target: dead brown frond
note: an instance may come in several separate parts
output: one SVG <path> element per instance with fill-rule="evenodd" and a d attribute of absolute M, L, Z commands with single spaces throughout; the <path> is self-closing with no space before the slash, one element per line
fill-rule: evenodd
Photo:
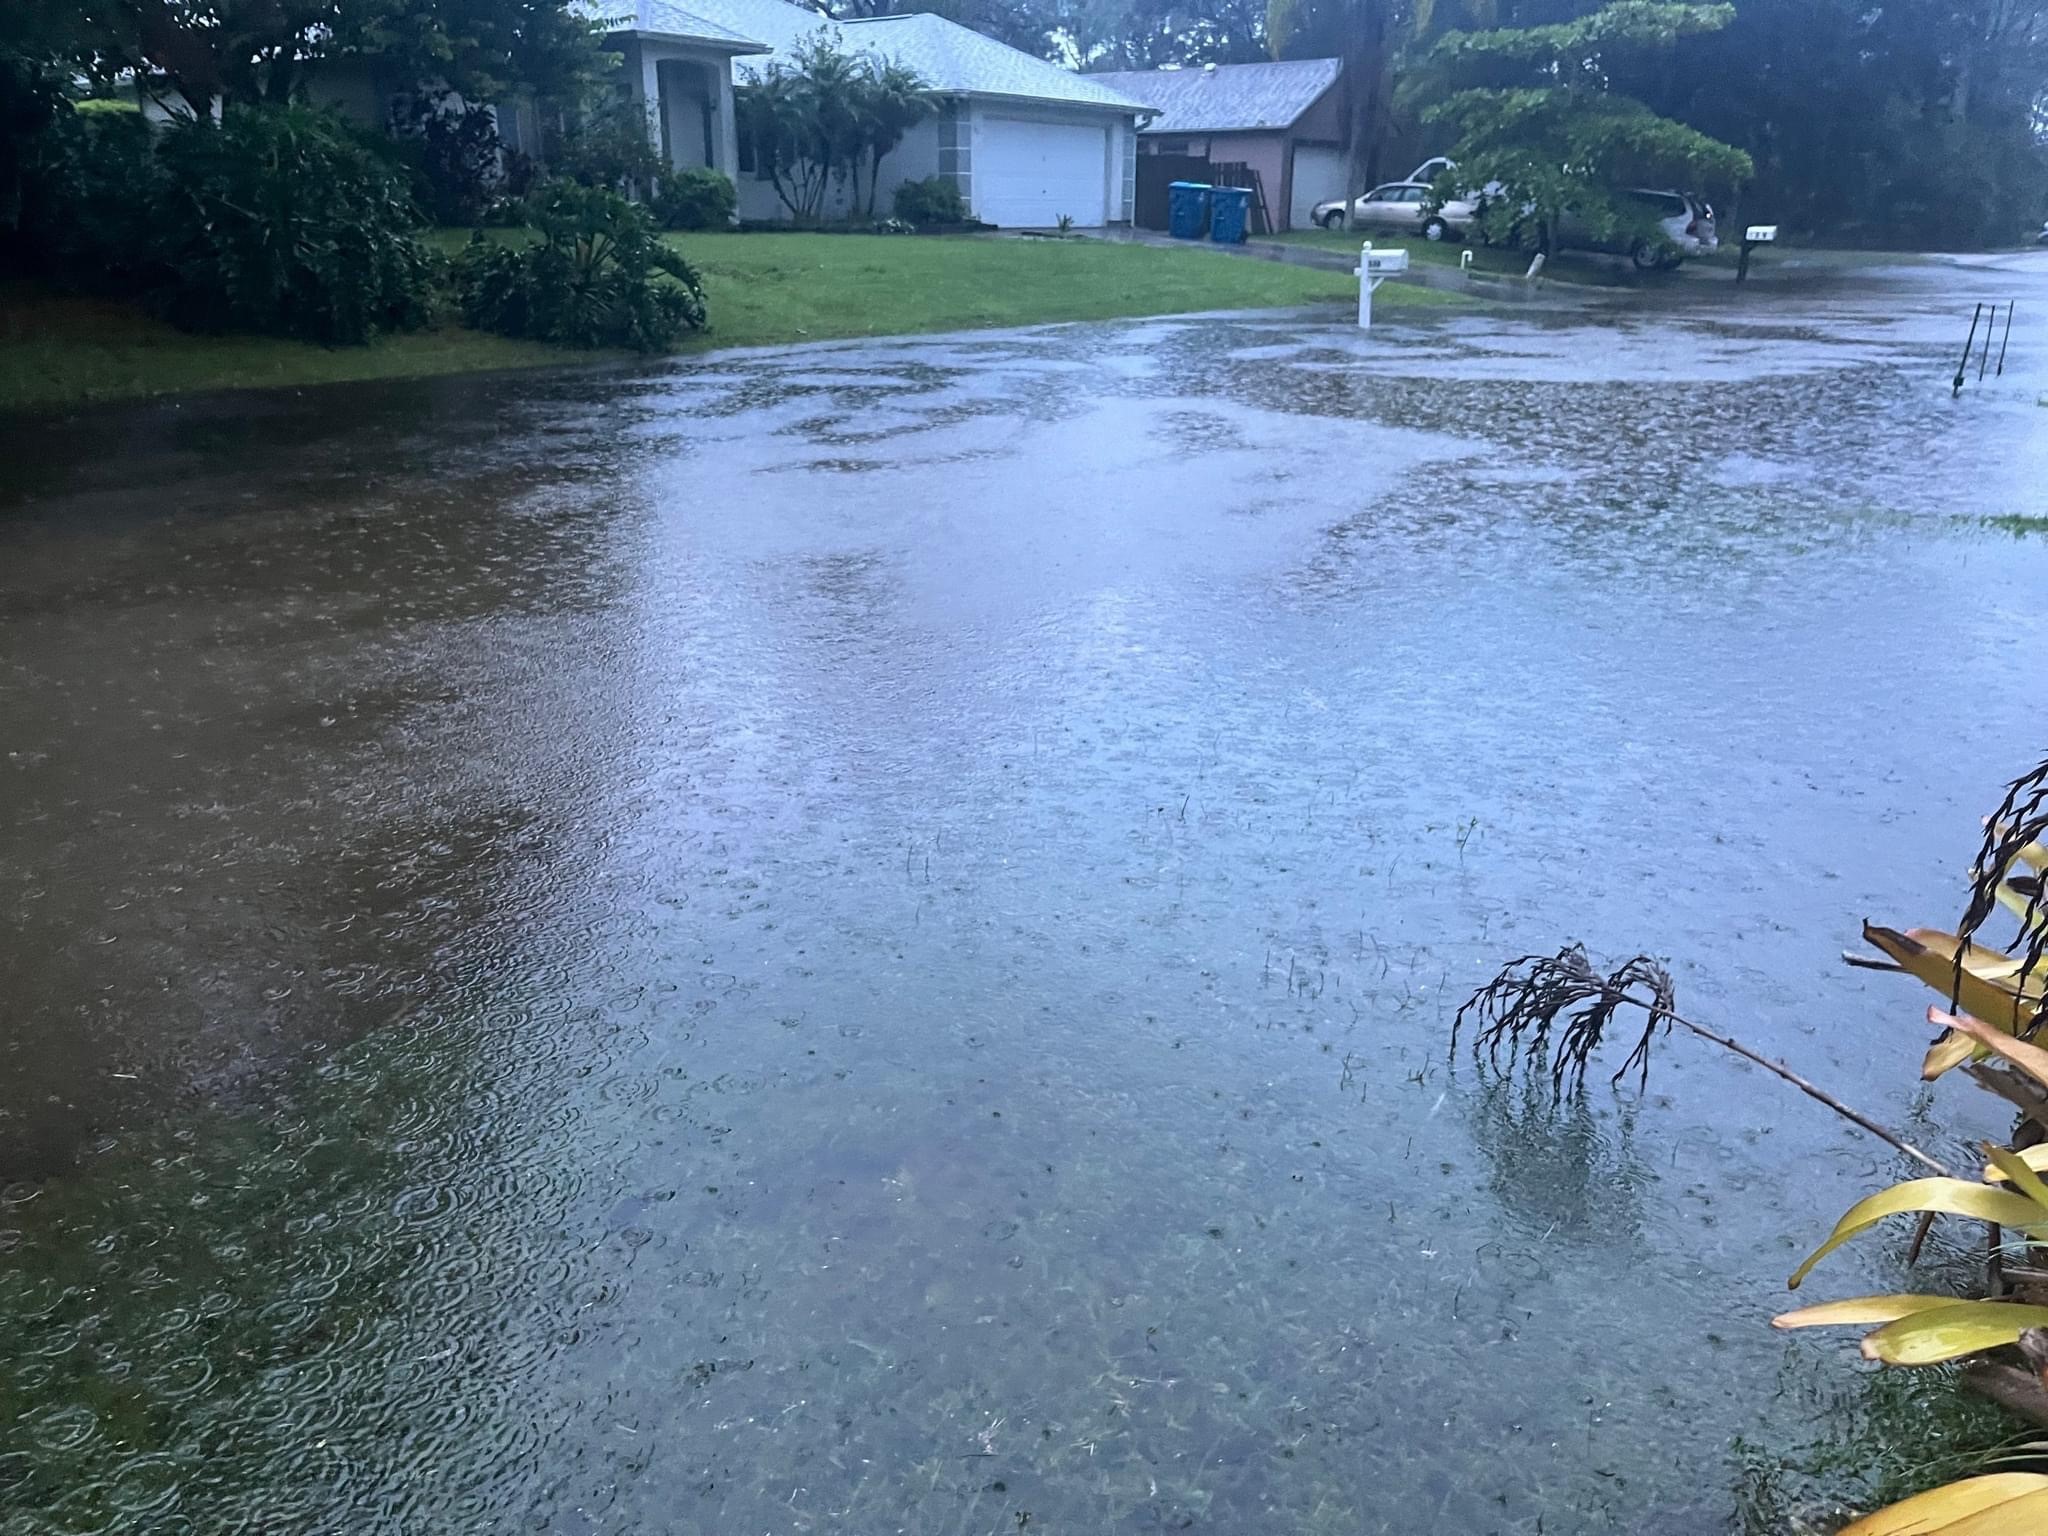
<path fill-rule="evenodd" d="M 2003 801 L 1987 820 L 1985 834 L 1972 873 L 1970 898 L 1956 933 L 1968 942 L 1999 908 L 2001 885 L 2021 899 L 2018 933 L 2004 948 L 2021 956 L 2021 967 L 2013 988 L 2023 992 L 2029 979 L 2048 962 L 2048 879 L 2022 873 L 2027 851 L 2035 844 L 2048 843 L 2048 760 L 2009 784 Z M 1965 951 L 1958 949 L 1958 967 Z"/>
<path fill-rule="evenodd" d="M 1638 1040 L 1612 1081 L 1619 1081 L 1633 1067 L 1645 1083 L 1652 1045 L 1661 1026 L 1667 1033 L 1674 1016 L 1675 988 L 1666 970 L 1648 956 L 1638 955 L 1606 976 L 1597 971 L 1582 945 L 1572 944 L 1549 956 L 1529 955 L 1512 962 L 1461 1006 L 1453 1023 L 1452 1045 L 1469 1012 L 1478 1024 L 1474 1053 L 1483 1047 L 1496 1067 L 1504 1046 L 1511 1059 L 1525 1048 L 1533 1061 L 1549 1052 L 1552 1029 L 1561 1024 L 1551 1065 L 1554 1092 L 1562 1093 L 1568 1077 L 1575 1089 L 1582 1085 L 1591 1060 L 1617 1010 L 1627 1003 L 1645 1009 L 1649 1017 Z"/>

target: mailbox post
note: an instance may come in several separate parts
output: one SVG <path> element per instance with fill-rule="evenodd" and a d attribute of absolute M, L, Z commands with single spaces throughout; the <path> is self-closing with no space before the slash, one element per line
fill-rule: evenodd
<path fill-rule="evenodd" d="M 1358 323 L 1361 329 L 1370 329 L 1372 322 L 1372 291 L 1389 276 L 1407 270 L 1410 258 L 1405 250 L 1375 252 L 1369 241 L 1362 245 L 1359 267 L 1353 272 L 1360 280 Z"/>
<path fill-rule="evenodd" d="M 1752 225 L 1746 227 L 1741 244 L 1736 282 L 1740 283 L 1746 279 L 1754 246 L 1776 242 L 1779 226 L 1771 225 Z"/>

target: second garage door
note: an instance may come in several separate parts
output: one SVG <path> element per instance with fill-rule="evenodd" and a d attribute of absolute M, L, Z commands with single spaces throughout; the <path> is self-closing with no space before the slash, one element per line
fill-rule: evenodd
<path fill-rule="evenodd" d="M 972 177 L 974 211 L 983 222 L 1006 227 L 1053 227 L 1064 214 L 1082 228 L 1104 224 L 1108 207 L 1108 128 L 1100 125 L 990 116 L 982 120 L 974 141 Z"/>
<path fill-rule="evenodd" d="M 1343 198 L 1349 159 L 1344 151 L 1335 148 L 1303 144 L 1293 148 L 1293 173 L 1289 214 L 1291 229 L 1311 228 L 1313 206 L 1319 202 Z"/>

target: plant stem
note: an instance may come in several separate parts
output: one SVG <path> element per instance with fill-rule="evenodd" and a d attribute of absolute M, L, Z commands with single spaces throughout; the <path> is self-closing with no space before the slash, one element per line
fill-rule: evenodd
<path fill-rule="evenodd" d="M 1764 1068 L 1863 1129 L 1942 1176 L 1953 1177 L 1951 1170 L 1939 1161 L 1779 1062 L 1774 1061 L 1736 1040 L 1667 1010 L 1664 1016 L 1703 1039 L 1716 1044 Z M 1653 1005 L 1625 991 L 1604 990 L 1610 995 L 1649 1011 Z"/>

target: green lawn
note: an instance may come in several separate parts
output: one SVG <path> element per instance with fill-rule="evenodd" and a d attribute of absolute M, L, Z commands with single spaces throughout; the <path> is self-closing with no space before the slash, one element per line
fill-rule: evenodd
<path fill-rule="evenodd" d="M 715 345 L 743 345 L 1227 309 L 1287 306 L 1356 298 L 1356 281 L 1345 274 L 1283 265 L 1197 249 L 1185 251 L 1091 241 L 757 234 L 670 237 L 704 276 Z M 1453 297 L 1411 288 L 1391 302 L 1418 304 L 1456 302 Z"/>
<path fill-rule="evenodd" d="M 1344 274 L 1236 258 L 1220 253 L 1095 242 L 936 237 L 724 233 L 669 237 L 703 273 L 713 329 L 685 350 L 1225 309 L 1289 306 L 1354 297 L 1355 282 Z M 0 285 L 0 410 L 197 390 L 312 384 L 590 361 L 593 355 L 475 333 L 454 325 L 380 341 L 368 347 L 327 349 L 272 338 L 188 336 L 121 304 L 59 296 L 30 284 Z M 1458 298 L 1416 288 L 1383 289 L 1382 304 L 1445 304 Z M 465 236 L 443 231 L 436 243 L 457 247 Z"/>

